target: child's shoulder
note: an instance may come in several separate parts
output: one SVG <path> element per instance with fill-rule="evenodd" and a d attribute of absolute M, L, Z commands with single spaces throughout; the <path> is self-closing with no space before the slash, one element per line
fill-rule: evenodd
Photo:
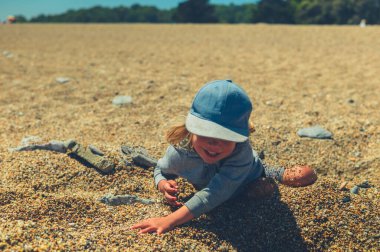
<path fill-rule="evenodd" d="M 247 141 L 239 143 L 237 143 L 237 144 L 234 151 L 231 155 L 231 158 L 235 158 L 233 159 L 239 158 L 237 159 L 245 158 L 249 158 L 253 157 L 253 153 L 254 153 L 251 145 L 248 140 Z"/>
<path fill-rule="evenodd" d="M 237 152 L 245 151 L 250 150 L 252 149 L 251 142 L 250 144 L 249 140 L 245 140 L 247 141 L 241 142 L 236 144 L 236 148 L 235 148 Z"/>
<path fill-rule="evenodd" d="M 164 167 L 182 167 L 189 163 L 199 162 L 200 158 L 199 157 L 196 153 L 186 149 L 171 145 L 167 148 L 165 155 L 158 161 L 159 166 Z"/>
<path fill-rule="evenodd" d="M 166 151 L 165 156 L 167 156 L 171 158 L 185 158 L 190 157 L 195 155 L 195 156 L 197 155 L 195 151 L 191 148 L 187 147 L 186 148 L 178 145 L 169 145 Z"/>

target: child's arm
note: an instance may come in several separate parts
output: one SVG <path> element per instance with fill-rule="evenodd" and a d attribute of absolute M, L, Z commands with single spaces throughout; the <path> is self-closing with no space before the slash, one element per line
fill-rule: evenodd
<path fill-rule="evenodd" d="M 195 217 L 194 216 L 189 210 L 186 206 L 182 206 L 182 207 L 167 216 L 164 217 L 152 218 L 144 220 L 136 224 L 131 227 L 133 229 L 140 229 L 139 233 L 157 232 L 157 234 L 161 234 L 172 229 L 176 226 L 180 225 L 189 221 L 193 219 Z"/>

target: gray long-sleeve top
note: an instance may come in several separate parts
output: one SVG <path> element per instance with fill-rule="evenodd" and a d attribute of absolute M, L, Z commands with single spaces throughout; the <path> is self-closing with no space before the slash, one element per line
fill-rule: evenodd
<path fill-rule="evenodd" d="M 171 175 L 183 177 L 189 181 L 199 191 L 190 199 L 184 204 L 195 217 L 207 212 L 227 200 L 242 186 L 248 182 L 260 177 L 263 171 L 263 165 L 258 157 L 257 153 L 252 148 L 248 141 L 241 143 L 237 143 L 235 149 L 230 156 L 214 164 L 207 164 L 201 158 L 193 149 L 188 149 L 180 147 L 169 146 L 164 156 L 158 162 L 154 172 L 154 176 L 156 187 L 161 180 L 166 180 Z"/>

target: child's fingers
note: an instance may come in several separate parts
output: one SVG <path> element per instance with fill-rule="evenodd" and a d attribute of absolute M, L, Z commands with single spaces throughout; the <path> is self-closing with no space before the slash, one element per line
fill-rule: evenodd
<path fill-rule="evenodd" d="M 137 232 L 140 234 L 151 232 L 157 231 L 155 230 L 157 229 L 147 222 L 145 221 L 138 223 L 130 227 L 132 229 L 141 229 Z"/>
<path fill-rule="evenodd" d="M 140 222 L 130 227 L 131 229 L 135 229 L 144 228 L 146 227 L 146 223 L 144 222 Z"/>
<path fill-rule="evenodd" d="M 177 204 L 177 199 L 176 197 L 166 193 L 165 197 L 169 204 L 174 205 L 175 205 L 176 202 Z"/>
<path fill-rule="evenodd" d="M 179 202 L 178 202 L 176 197 L 166 197 L 167 202 L 171 205 L 174 206 L 181 206 L 184 204 Z"/>
<path fill-rule="evenodd" d="M 178 192 L 177 188 L 173 187 L 171 184 L 167 183 L 164 187 L 164 190 L 169 193 L 173 194 Z"/>
<path fill-rule="evenodd" d="M 158 235 L 161 235 L 164 231 L 162 228 L 158 228 L 157 231 L 156 231 Z"/>
<path fill-rule="evenodd" d="M 177 182 L 174 180 L 168 180 L 167 182 L 173 187 L 177 189 L 178 187 Z"/>
<path fill-rule="evenodd" d="M 165 192 L 165 195 L 164 195 L 167 200 L 170 201 L 175 201 L 178 199 L 176 197 L 172 195 L 167 192 Z"/>
<path fill-rule="evenodd" d="M 147 227 L 143 229 L 142 229 L 137 233 L 141 234 L 148 233 L 156 231 L 156 228 L 154 227 L 149 226 L 151 227 Z"/>

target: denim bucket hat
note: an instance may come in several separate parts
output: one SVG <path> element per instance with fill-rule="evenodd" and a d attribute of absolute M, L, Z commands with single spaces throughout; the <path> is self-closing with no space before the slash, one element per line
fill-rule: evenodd
<path fill-rule="evenodd" d="M 252 109 L 252 104 L 248 96 L 244 90 L 230 80 L 215 80 L 206 84 L 199 90 L 194 99 L 190 110 L 186 119 L 186 127 L 188 131 L 194 134 L 202 136 L 209 137 L 236 142 L 243 142 L 247 140 L 249 135 L 249 119 Z"/>

